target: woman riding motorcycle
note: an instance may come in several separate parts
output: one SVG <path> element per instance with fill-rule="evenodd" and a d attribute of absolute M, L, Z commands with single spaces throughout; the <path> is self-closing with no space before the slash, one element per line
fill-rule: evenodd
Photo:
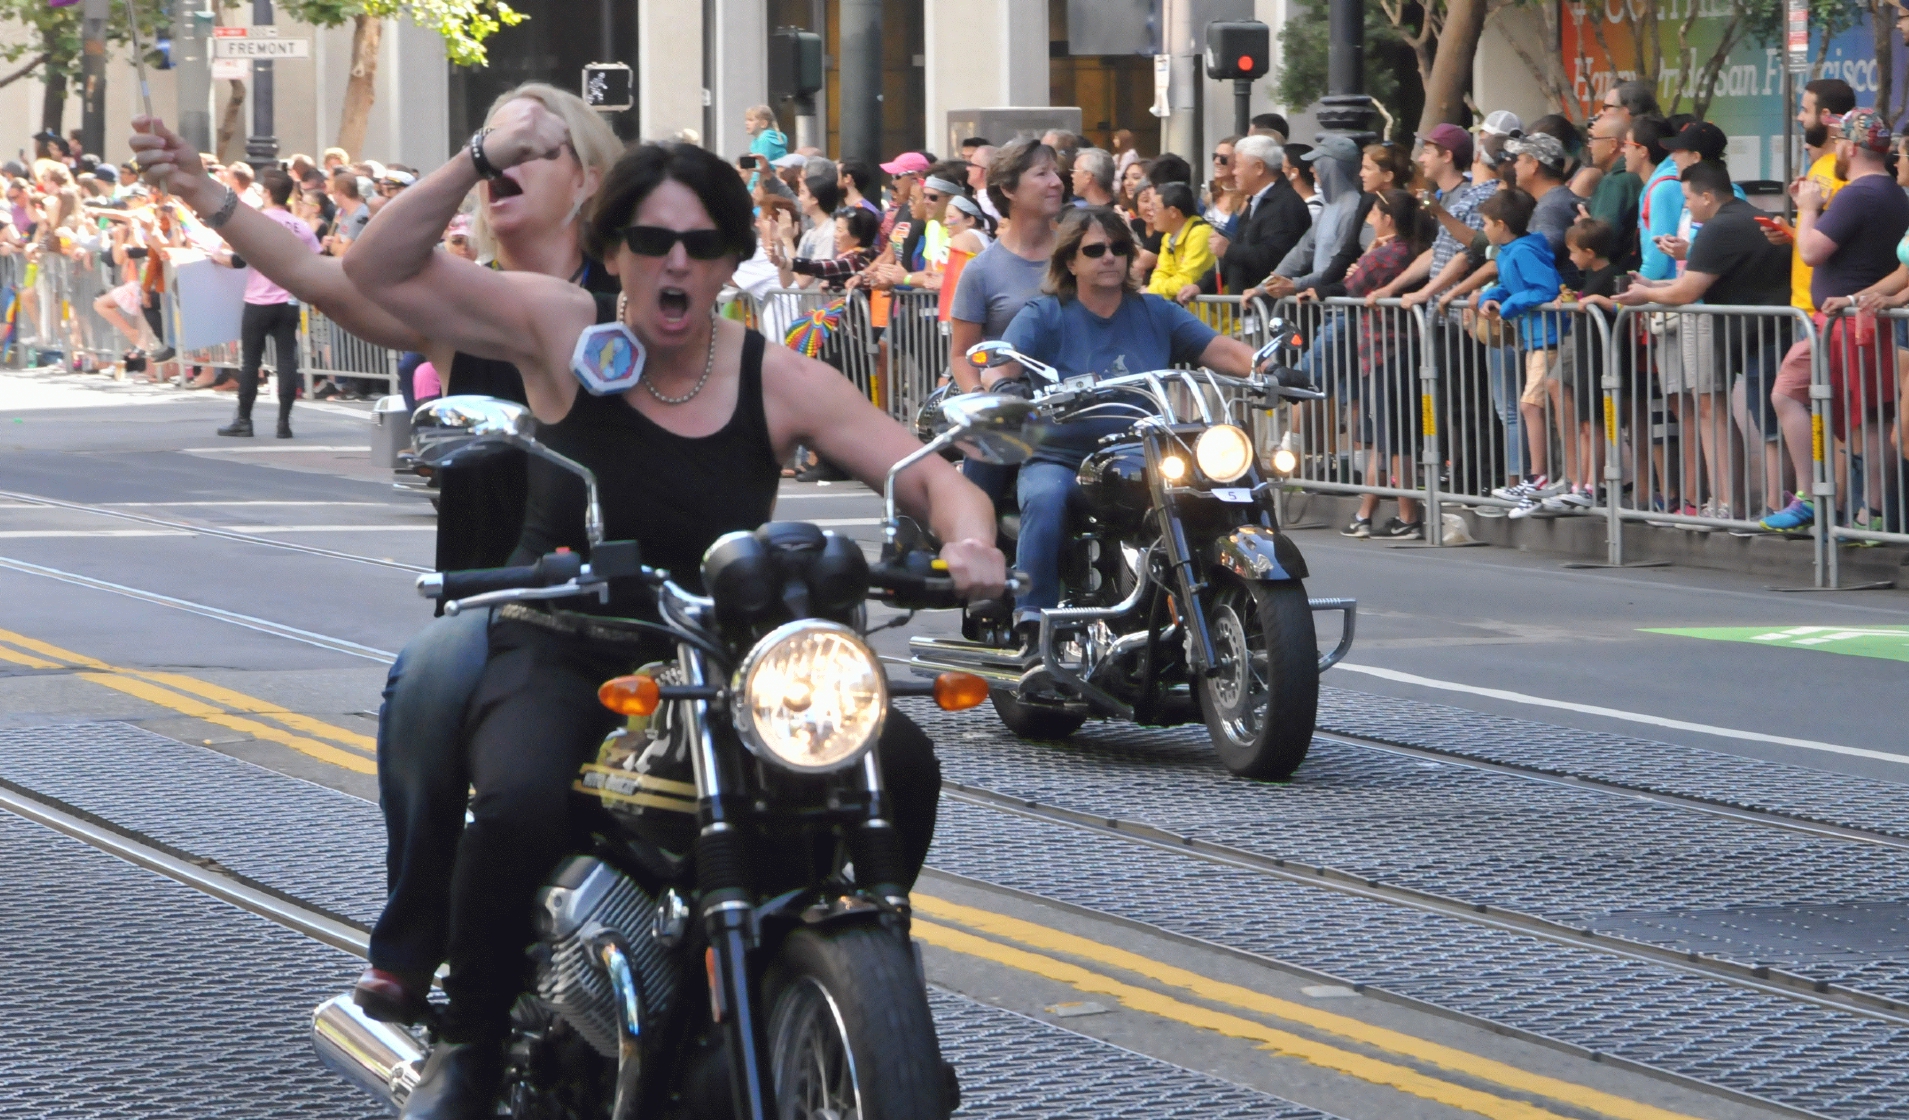
<path fill-rule="evenodd" d="M 873 485 L 918 444 L 835 372 L 714 314 L 714 299 L 755 243 L 750 200 L 734 170 L 712 154 L 686 145 L 644 145 L 625 154 L 605 180 L 587 229 L 590 245 L 622 284 L 616 319 L 640 345 L 635 385 L 623 392 L 588 393 L 571 363 L 581 337 L 598 319 L 589 294 L 551 277 L 493 272 L 431 249 L 460 200 L 482 179 L 561 153 L 570 137 L 564 121 L 534 101 L 506 105 L 458 156 L 384 207 L 347 258 L 346 271 L 359 288 L 434 338 L 517 366 L 544 444 L 594 470 L 602 488 L 606 537 L 637 540 L 645 561 L 696 589 L 701 552 L 722 532 L 757 526 L 772 514 L 781 463 L 800 442 Z M 654 607 L 635 585 L 563 612 L 501 612 L 489 631 L 490 654 L 467 716 L 464 762 L 476 792 L 453 874 L 447 1011 L 441 1037 L 405 1114 L 417 1118 L 480 1114 L 495 1093 L 509 1008 L 521 987 L 532 893 L 560 855 L 568 833 L 570 781 L 617 719 L 595 703 L 598 683 L 668 650 L 601 638 L 579 611 L 653 617 Z M 990 503 L 943 460 L 930 457 L 899 477 L 897 498 L 947 542 L 940 553 L 959 592 L 995 596 L 1005 584 L 1005 562 L 994 546 Z M 925 854 L 939 784 L 930 743 L 906 719 L 890 714 L 880 753 L 895 801 L 895 824 L 916 867 Z M 537 461 L 518 559 L 566 546 L 587 556 L 580 482 Z"/>
<path fill-rule="evenodd" d="M 488 654 L 488 612 L 439 617 L 405 645 L 388 674 L 378 729 L 380 801 L 387 828 L 388 901 L 370 939 L 370 966 L 358 983 L 356 999 L 375 1018 L 409 1022 L 420 1016 L 431 977 L 447 951 L 450 874 L 464 820 L 468 786 L 459 758 L 458 731 Z M 526 98 L 565 118 L 571 142 L 556 158 L 519 164 L 509 179 L 481 192 L 476 224 L 477 240 L 497 268 L 567 279 L 597 296 L 600 319 L 613 316 L 617 279 L 582 250 L 583 212 L 624 147 L 601 117 L 576 95 L 542 83 L 525 83 L 498 97 L 489 115 Z M 289 232 L 245 206 L 235 206 L 218 231 L 250 265 L 360 339 L 388 348 L 422 352 L 449 375 L 449 391 L 525 401 L 522 380 L 514 366 L 440 344 L 360 291 L 345 274 L 341 258 L 312 255 Z M 440 473 L 437 567 L 442 571 L 505 564 L 522 531 L 526 471 L 520 456 L 507 456 Z M 130 143 L 148 178 L 164 186 L 208 218 L 220 213 L 227 190 L 206 174 L 197 154 L 157 119 L 138 118 Z"/>
<path fill-rule="evenodd" d="M 1196 364 L 1242 378 L 1252 373 L 1253 351 L 1239 340 L 1218 334 L 1179 305 L 1160 296 L 1138 293 L 1129 264 L 1137 248 L 1130 228 L 1112 208 L 1072 209 L 1062 218 L 1043 290 L 1048 294 L 1027 304 L 1008 326 L 1004 338 L 1017 352 L 1051 365 L 1065 376 L 1111 376 L 1165 368 L 1177 364 Z M 1050 428 L 1031 459 L 1021 467 L 1018 490 L 1021 519 L 1016 562 L 1029 576 L 1031 589 L 1016 600 L 1016 629 L 1033 649 L 1041 610 L 1059 606 L 1061 553 L 1068 514 L 1080 497 L 1077 469 L 1101 437 L 1130 428 L 1138 414 L 1122 409 L 1105 418 L 1077 420 Z M 1049 386 L 1029 384 L 1019 364 L 1011 363 L 986 371 L 991 391 L 1035 392 Z"/>

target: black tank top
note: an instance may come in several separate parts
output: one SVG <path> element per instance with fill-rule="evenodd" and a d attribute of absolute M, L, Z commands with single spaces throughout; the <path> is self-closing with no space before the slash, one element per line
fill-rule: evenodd
<path fill-rule="evenodd" d="M 709 436 L 690 438 L 671 433 L 628 404 L 621 394 L 599 397 L 580 390 L 568 415 L 554 424 L 540 424 L 538 437 L 546 446 L 594 470 L 600 484 L 606 540 L 637 540 L 645 565 L 668 570 L 682 587 L 701 591 L 700 561 L 710 544 L 724 532 L 753 530 L 771 518 L 781 475 L 764 413 L 761 367 L 765 339 L 754 330 L 745 334 L 736 407 L 726 425 Z M 587 555 L 584 527 L 585 489 L 579 478 L 539 458 L 529 462 L 529 493 L 523 533 L 512 563 L 527 564 L 560 546 Z M 634 616 L 654 616 L 653 594 L 634 580 L 613 587 L 611 603 L 599 606 L 594 599 L 562 602 L 565 609 Z"/>
<path fill-rule="evenodd" d="M 439 478 L 439 524 L 436 557 L 438 570 L 458 570 L 506 565 L 522 534 L 527 488 L 525 455 L 514 450 L 489 455 L 467 466 L 444 471 Z M 447 392 L 489 396 L 527 404 L 520 372 L 513 364 L 460 352 L 453 358 Z M 620 282 L 605 267 L 586 259 L 577 282 L 595 297 L 598 323 L 612 321 Z"/>

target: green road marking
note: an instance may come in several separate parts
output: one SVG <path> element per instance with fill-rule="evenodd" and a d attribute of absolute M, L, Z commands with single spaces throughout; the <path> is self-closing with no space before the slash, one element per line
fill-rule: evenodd
<path fill-rule="evenodd" d="M 1726 627 L 1659 629 L 1648 629 L 1644 632 L 1722 641 L 1730 641 L 1902 661 L 1909 661 L 1909 626 L 1836 627 L 1832 626 L 1798 626 L 1784 628 L 1752 627 Z"/>

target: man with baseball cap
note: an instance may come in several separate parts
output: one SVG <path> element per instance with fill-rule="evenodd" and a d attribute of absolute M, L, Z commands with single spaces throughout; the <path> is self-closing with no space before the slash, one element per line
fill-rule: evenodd
<path fill-rule="evenodd" d="M 1415 160 L 1424 179 L 1433 188 L 1424 201 L 1426 212 L 1441 224 L 1432 246 L 1418 257 L 1398 278 L 1379 291 L 1381 295 L 1390 295 L 1404 289 L 1414 289 L 1420 303 L 1461 278 L 1464 272 L 1455 270 L 1451 277 L 1443 275 L 1447 265 L 1470 241 L 1471 232 L 1476 230 L 1476 207 L 1495 187 L 1474 191 L 1468 172 L 1473 160 L 1473 139 L 1465 129 L 1444 122 L 1418 137 L 1421 142 Z M 1458 238 L 1458 229 L 1466 230 L 1463 243 Z"/>
<path fill-rule="evenodd" d="M 1566 287 L 1575 288 L 1581 278 L 1579 271 L 1571 262 L 1565 240 L 1566 232 L 1576 219 L 1579 200 L 1564 181 L 1567 156 L 1562 142 L 1550 134 L 1534 132 L 1507 140 L 1505 149 L 1515 157 L 1516 186 L 1534 198 L 1537 204 L 1529 224 L 1529 232 L 1543 235 L 1553 250 L 1556 266 Z"/>
<path fill-rule="evenodd" d="M 1838 177 L 1846 181 L 1826 210 L 1819 184 L 1807 177 L 1794 185 L 1797 252 L 1812 269 L 1811 292 L 1825 346 L 1849 348 L 1848 365 L 1857 365 L 1859 351 L 1846 321 L 1825 322 L 1823 315 L 1897 271 L 1897 245 L 1909 229 L 1909 199 L 1888 173 L 1885 161 L 1893 139 L 1888 123 L 1873 110 L 1861 109 L 1843 114 L 1831 127 Z M 1792 347 L 1779 370 L 1771 398 L 1795 467 L 1797 495 L 1786 508 L 1762 520 L 1763 527 L 1775 531 L 1804 530 L 1817 516 L 1808 492 L 1812 474 L 1811 348 L 1807 340 Z M 1830 417 L 1837 439 L 1845 439 L 1850 418 L 1862 423 L 1867 473 L 1865 492 L 1875 502 L 1882 493 L 1880 406 L 1895 397 L 1894 358 L 1886 345 L 1881 356 L 1889 371 L 1851 370 L 1845 377 L 1831 377 Z"/>
<path fill-rule="evenodd" d="M 1699 120 L 1685 125 L 1679 132 L 1663 141 L 1663 147 L 1668 151 L 1693 153 L 1699 158 L 1723 163 L 1727 144 L 1727 137 L 1719 127 L 1707 121 Z M 1682 163 L 1679 167 L 1687 167 L 1689 163 Z"/>

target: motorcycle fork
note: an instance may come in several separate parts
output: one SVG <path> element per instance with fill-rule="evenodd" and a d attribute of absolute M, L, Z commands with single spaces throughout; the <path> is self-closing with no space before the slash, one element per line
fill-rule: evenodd
<path fill-rule="evenodd" d="M 1187 539 L 1178 507 L 1178 496 L 1170 489 L 1160 468 L 1168 435 L 1153 430 L 1144 443 L 1148 477 L 1156 508 L 1161 515 L 1163 540 L 1169 566 L 1175 574 L 1182 593 L 1181 613 L 1187 627 L 1193 669 L 1197 675 L 1211 677 L 1218 672 L 1218 657 L 1212 640 L 1200 595 L 1207 589 Z"/>
<path fill-rule="evenodd" d="M 767 1049 L 763 1010 L 757 1004 L 748 960 L 759 933 L 747 877 L 748 855 L 737 809 L 742 799 L 711 732 L 708 701 L 697 700 L 687 704 L 701 828 L 696 847 L 697 884 L 701 894 L 701 916 L 709 946 L 705 963 L 713 1017 L 722 1028 L 729 1066 L 734 1114 L 740 1120 L 772 1120 L 775 1114 L 772 1075 L 765 1060 Z M 682 643 L 678 658 L 692 687 L 707 684 L 705 657 L 698 648 Z"/>

